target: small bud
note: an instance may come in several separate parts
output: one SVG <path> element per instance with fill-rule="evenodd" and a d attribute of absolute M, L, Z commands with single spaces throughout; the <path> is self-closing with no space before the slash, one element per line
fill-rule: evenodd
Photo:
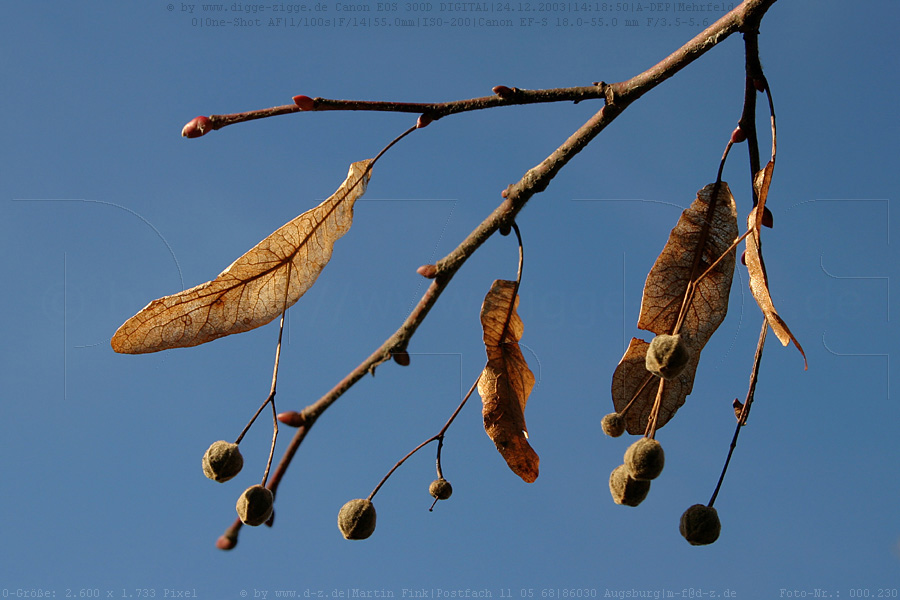
<path fill-rule="evenodd" d="M 261 485 L 254 485 L 245 490 L 239 498 L 236 505 L 237 512 L 242 522 L 247 525 L 254 526 L 262 525 L 273 515 L 274 496 L 270 490 Z"/>
<path fill-rule="evenodd" d="M 305 95 L 298 95 L 291 98 L 301 111 L 310 111 L 315 109 L 315 103 L 313 99 Z"/>
<path fill-rule="evenodd" d="M 613 499 L 616 504 L 630 506 L 634 507 L 639 505 L 646 497 L 649 491 L 651 483 L 650 481 L 642 481 L 636 480 L 629 475 L 627 467 L 623 464 L 612 471 L 609 482 L 610 491 Z"/>
<path fill-rule="evenodd" d="M 243 464 L 243 459 L 237 444 L 220 440 L 212 444 L 205 453 L 202 460 L 202 468 L 206 477 L 218 482 L 225 482 L 231 479 L 241 471 Z"/>
<path fill-rule="evenodd" d="M 601 422 L 602 431 L 607 435 L 611 437 L 618 437 L 622 435 L 626 429 L 624 417 L 618 413 L 611 413 L 604 416 Z"/>
<path fill-rule="evenodd" d="M 746 266 L 746 250 L 743 250 L 741 256 L 741 264 L 745 266 Z"/>
<path fill-rule="evenodd" d="M 504 99 L 508 99 L 514 96 L 516 92 L 515 88 L 511 88 L 501 85 L 499 85 L 492 88 L 492 92 L 500 97 Z"/>
<path fill-rule="evenodd" d="M 686 510 L 681 517 L 679 529 L 682 536 L 692 545 L 705 545 L 713 543 L 718 539 L 721 529 L 721 525 L 715 508 L 699 504 L 695 504 Z"/>
<path fill-rule="evenodd" d="M 198 116 L 187 123 L 183 128 L 181 135 L 188 138 L 194 138 L 201 137 L 211 129 L 211 122 L 209 118 L 205 116 Z"/>
<path fill-rule="evenodd" d="M 664 453 L 660 443 L 654 439 L 644 437 L 633 443 L 626 451 L 624 461 L 629 473 L 634 479 L 649 481 L 659 476 L 663 469 L 665 460 Z"/>
<path fill-rule="evenodd" d="M 436 265 L 431 264 L 427 264 L 419 267 L 416 272 L 422 276 L 426 278 L 431 279 L 435 278 L 437 274 L 437 269 Z"/>
<path fill-rule="evenodd" d="M 670 335 L 662 334 L 655 337 L 651 342 L 647 351 L 645 362 L 646 369 L 655 375 L 668 380 L 673 379 L 679 375 L 690 360 L 690 354 L 685 343 L 680 335 Z"/>
<path fill-rule="evenodd" d="M 736 144 L 746 141 L 746 134 L 742 128 L 739 126 L 736 127 L 731 136 L 731 141 Z"/>
<path fill-rule="evenodd" d="M 508 197 L 508 188 L 505 188 L 505 189 L 501 191 L 501 197 L 505 199 Z"/>
<path fill-rule="evenodd" d="M 418 117 L 417 121 L 416 128 L 423 128 L 430 124 L 433 120 L 433 118 L 430 114 L 423 113 Z"/>
<path fill-rule="evenodd" d="M 734 413 L 739 423 L 741 420 L 741 416 L 743 412 L 744 405 L 736 397 L 733 403 L 733 407 Z"/>
<path fill-rule="evenodd" d="M 376 524 L 376 512 L 374 506 L 370 500 L 366 499 L 355 499 L 346 503 L 340 510 L 338 517 L 338 524 L 341 532 L 345 539 L 352 540 L 366 539 L 374 532 Z"/>
<path fill-rule="evenodd" d="M 285 425 L 298 428 L 306 424 L 306 419 L 302 413 L 295 411 L 287 411 L 277 415 L 277 420 Z"/>
<path fill-rule="evenodd" d="M 394 361 L 401 366 L 409 366 L 410 362 L 410 358 L 409 354 L 405 351 L 398 351 L 390 353 Z"/>
<path fill-rule="evenodd" d="M 766 91 L 767 85 L 766 80 L 754 79 L 753 82 L 754 87 L 756 88 L 758 92 L 763 93 Z"/>
<path fill-rule="evenodd" d="M 450 498 L 452 494 L 452 486 L 447 480 L 440 478 L 432 482 L 429 487 L 429 492 L 431 496 L 439 500 L 446 500 Z"/>
<path fill-rule="evenodd" d="M 234 548 L 237 544 L 237 538 L 231 535 L 224 534 L 218 538 L 216 542 L 216 547 L 221 550 L 230 550 Z"/>
<path fill-rule="evenodd" d="M 501 225 L 500 226 L 498 232 L 503 236 L 508 236 L 511 232 L 511 227 L 509 224 L 505 223 Z"/>
<path fill-rule="evenodd" d="M 773 215 L 767 206 L 764 206 L 762 220 L 761 222 L 764 227 L 773 228 Z"/>

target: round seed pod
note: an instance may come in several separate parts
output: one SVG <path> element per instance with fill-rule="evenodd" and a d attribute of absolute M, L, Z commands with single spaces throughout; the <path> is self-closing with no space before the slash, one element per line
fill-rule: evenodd
<path fill-rule="evenodd" d="M 604 416 L 601 422 L 602 431 L 607 435 L 611 437 L 618 437 L 622 435 L 626 428 L 624 417 L 618 413 L 611 413 Z"/>
<path fill-rule="evenodd" d="M 227 442 L 220 440 L 212 444 L 205 453 L 202 460 L 202 468 L 206 477 L 218 482 L 224 482 L 230 480 L 241 471 L 243 464 L 243 459 L 237 444 Z"/>
<path fill-rule="evenodd" d="M 367 499 L 353 499 L 346 503 L 340 510 L 338 517 L 338 525 L 341 532 L 345 539 L 354 540 L 366 539 L 374 532 L 376 524 L 376 512 L 373 503 Z"/>
<path fill-rule="evenodd" d="M 644 437 L 633 443 L 627 450 L 624 457 L 624 463 L 633 479 L 648 481 L 654 479 L 663 471 L 665 456 L 661 445 L 657 440 Z"/>
<path fill-rule="evenodd" d="M 627 467 L 623 464 L 612 471 L 609 482 L 610 492 L 615 503 L 634 507 L 639 505 L 646 497 L 650 488 L 650 481 L 638 480 L 633 479 L 628 472 Z"/>
<path fill-rule="evenodd" d="M 687 509 L 681 517 L 679 530 L 682 536 L 692 545 L 706 545 L 715 542 L 719 537 L 721 525 L 715 508 L 700 504 L 695 504 Z"/>
<path fill-rule="evenodd" d="M 270 490 L 261 485 L 255 485 L 246 489 L 239 498 L 236 505 L 236 510 L 242 522 L 247 525 L 253 526 L 257 526 L 266 522 L 273 515 L 274 496 Z"/>
<path fill-rule="evenodd" d="M 655 337 L 651 342 L 647 351 L 645 362 L 646 370 L 664 379 L 673 379 L 679 375 L 690 360 L 690 353 L 684 341 L 680 335 L 670 335 L 662 334 Z"/>
<path fill-rule="evenodd" d="M 429 492 L 431 496 L 439 500 L 445 500 L 450 498 L 452 494 L 452 486 L 447 480 L 440 478 L 432 482 L 429 487 Z"/>

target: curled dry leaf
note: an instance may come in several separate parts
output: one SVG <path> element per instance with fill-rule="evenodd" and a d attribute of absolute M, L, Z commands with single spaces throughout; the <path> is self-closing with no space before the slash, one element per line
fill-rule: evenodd
<path fill-rule="evenodd" d="M 800 344 L 783 320 L 776 311 L 769 291 L 767 278 L 760 245 L 760 230 L 756 215 L 762 202 L 752 210 L 748 218 L 748 225 L 753 231 L 746 239 L 745 261 L 749 275 L 749 283 L 752 294 L 763 313 L 769 325 L 784 347 L 792 341 L 804 358 L 804 367 L 807 368 L 806 356 Z"/>
<path fill-rule="evenodd" d="M 765 206 L 774 168 L 774 159 L 768 162 L 765 168 L 757 172 L 754 178 L 754 186 L 757 196 L 757 204 L 751 211 L 748 217 L 748 227 L 752 232 L 746 239 L 746 249 L 744 253 L 744 262 L 748 269 L 751 291 L 766 319 L 779 341 L 786 347 L 791 340 L 803 356 L 805 370 L 807 366 L 806 356 L 800 344 L 775 309 L 770 295 L 764 261 L 762 256 L 760 235 L 765 213 Z"/>
<path fill-rule="evenodd" d="M 726 182 L 721 182 L 707 238 L 701 251 L 697 272 L 693 273 L 694 256 L 701 242 L 704 225 L 715 184 L 709 184 L 699 191 L 692 205 L 683 212 L 668 241 L 648 275 L 644 290 L 638 327 L 656 334 L 669 334 L 673 332 L 681 312 L 684 296 L 692 277 L 697 278 L 722 256 L 720 261 L 702 278 L 696 281 L 691 303 L 686 310 L 679 332 L 690 350 L 691 359 L 682 373 L 675 379 L 662 383 L 646 370 L 645 361 L 648 342 L 634 338 L 613 375 L 612 393 L 615 410 L 621 413 L 636 395 L 634 402 L 625 414 L 626 430 L 633 435 L 644 434 L 659 385 L 664 386 L 656 428 L 664 426 L 690 394 L 701 351 L 726 315 L 735 262 L 735 249 L 728 250 L 738 235 L 735 201 Z"/>
<path fill-rule="evenodd" d="M 368 169 L 371 159 L 351 164 L 347 178 L 334 194 L 316 207 L 298 216 L 271 234 L 225 269 L 216 279 L 173 295 L 154 300 L 120 327 L 112 338 L 111 345 L 116 352 L 133 354 L 154 352 L 172 348 L 195 346 L 227 335 L 247 331 L 268 323 L 297 301 L 314 283 L 331 256 L 334 242 L 348 231 L 352 223 L 354 203 L 365 191 L 370 175 Z"/>
<path fill-rule="evenodd" d="M 513 472 L 529 483 L 534 482 L 539 474 L 539 458 L 528 442 L 524 411 L 530 393 L 536 381 L 522 354 L 518 344 L 523 332 L 523 324 L 516 311 L 519 299 L 515 281 L 495 280 L 484 301 L 481 312 L 485 346 L 488 360 L 478 383 L 478 390 L 483 402 L 483 415 L 485 430 Z"/>

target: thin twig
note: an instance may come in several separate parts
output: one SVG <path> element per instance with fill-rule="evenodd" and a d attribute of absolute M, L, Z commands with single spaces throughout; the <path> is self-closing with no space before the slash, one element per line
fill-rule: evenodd
<path fill-rule="evenodd" d="M 480 379 L 480 374 L 454 412 L 439 432 L 421 443 L 397 462 L 375 487 L 367 498 L 371 501 L 383 485 L 393 473 L 398 468 L 409 458 L 422 448 L 432 442 L 438 440 L 442 440 L 447 430 L 475 390 Z M 438 465 L 438 471 L 440 476 L 440 468 Z"/>
<path fill-rule="evenodd" d="M 209 116 L 210 128 L 216 130 L 230 125 L 258 119 L 301 112 L 336 111 L 367 111 L 427 114 L 434 121 L 448 115 L 503 106 L 522 105 L 555 102 L 580 102 L 585 100 L 606 98 L 606 85 L 601 82 L 596 85 L 537 90 L 511 89 L 512 94 L 505 97 L 494 95 L 446 102 L 418 103 L 330 99 L 318 97 L 310 99 L 313 108 L 301 109 L 297 104 L 293 104 L 231 114 Z"/>
<path fill-rule="evenodd" d="M 739 434 L 749 415 L 750 408 L 754 398 L 763 349 L 768 329 L 768 324 L 764 317 L 760 335 L 755 355 L 753 367 L 751 374 L 749 389 L 729 448 L 725 462 L 716 486 L 708 504 L 709 507 L 712 507 L 721 487 L 726 472 L 732 456 L 737 444 Z"/>

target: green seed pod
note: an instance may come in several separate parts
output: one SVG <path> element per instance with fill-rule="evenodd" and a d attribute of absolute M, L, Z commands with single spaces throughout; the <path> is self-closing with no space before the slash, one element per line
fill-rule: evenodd
<path fill-rule="evenodd" d="M 236 510 L 242 522 L 247 525 L 253 526 L 257 526 L 266 522 L 273 515 L 274 496 L 270 490 L 261 485 L 255 485 L 246 489 L 239 498 L 236 505 Z"/>
<path fill-rule="evenodd" d="M 212 444 L 206 452 L 202 460 L 202 466 L 205 476 L 217 482 L 224 482 L 230 480 L 241 471 L 243 464 L 243 459 L 237 444 L 231 443 L 224 441 L 217 441 Z"/>
<path fill-rule="evenodd" d="M 636 480 L 652 480 L 659 476 L 663 469 L 665 460 L 665 456 L 660 443 L 654 439 L 644 437 L 633 443 L 626 451 L 624 461 L 630 475 Z"/>
<path fill-rule="evenodd" d="M 634 507 L 639 505 L 646 497 L 649 491 L 651 485 L 649 481 L 636 480 L 631 477 L 626 466 L 622 464 L 612 471 L 609 482 L 610 492 L 615 503 Z"/>
<path fill-rule="evenodd" d="M 439 500 L 445 500 L 450 498 L 452 494 L 452 486 L 447 480 L 440 478 L 432 482 L 429 487 L 429 492 L 431 496 Z"/>
<path fill-rule="evenodd" d="M 715 542 L 719 537 L 721 525 L 715 508 L 700 504 L 695 504 L 687 509 L 681 517 L 679 530 L 682 536 L 692 545 L 706 545 Z"/>
<path fill-rule="evenodd" d="M 374 532 L 376 524 L 376 512 L 373 503 L 367 499 L 355 499 L 347 502 L 340 510 L 338 517 L 338 526 L 345 539 L 354 540 L 366 539 Z"/>
<path fill-rule="evenodd" d="M 663 334 L 655 337 L 651 342 L 647 351 L 645 362 L 646 370 L 664 379 L 673 379 L 679 375 L 690 360 L 690 352 L 680 335 L 667 335 Z"/>
<path fill-rule="evenodd" d="M 622 435 L 626 428 L 624 417 L 618 413 L 611 413 L 604 416 L 601 422 L 602 431 L 607 435 L 611 437 L 618 437 Z"/>

